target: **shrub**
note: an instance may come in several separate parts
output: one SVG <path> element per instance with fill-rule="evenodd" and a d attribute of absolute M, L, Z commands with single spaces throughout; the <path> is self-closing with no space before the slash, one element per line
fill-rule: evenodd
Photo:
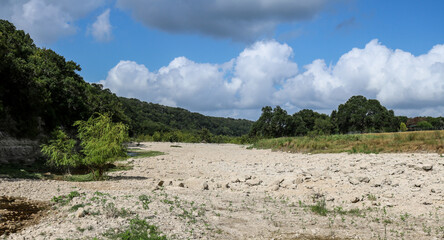
<path fill-rule="evenodd" d="M 81 141 L 82 151 L 85 156 L 82 160 L 82 163 L 90 169 L 95 178 L 98 171 L 98 178 L 101 179 L 106 168 L 107 164 L 111 163 L 126 155 L 126 149 L 123 143 L 128 140 L 128 127 L 122 123 L 113 123 L 109 114 L 97 114 L 97 117 L 92 117 L 85 121 L 76 121 L 74 126 L 78 126 L 78 136 Z"/>
<path fill-rule="evenodd" d="M 47 164 L 54 167 L 63 168 L 69 172 L 71 167 L 77 167 L 80 163 L 81 158 L 78 153 L 75 149 L 76 144 L 76 140 L 72 139 L 62 130 L 58 129 L 53 132 L 53 140 L 50 140 L 48 144 L 41 145 L 41 150 L 42 154 L 48 157 Z"/>

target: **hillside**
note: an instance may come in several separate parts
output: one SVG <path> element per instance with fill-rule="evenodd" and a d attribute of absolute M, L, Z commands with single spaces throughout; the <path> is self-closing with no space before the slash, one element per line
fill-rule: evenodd
<path fill-rule="evenodd" d="M 134 98 L 130 99 L 122 97 L 118 98 L 122 104 L 125 115 L 131 119 L 129 123 L 131 134 L 135 135 L 146 134 L 152 135 L 155 131 L 162 132 L 167 132 L 173 130 L 191 131 L 191 132 L 200 130 L 204 128 L 208 129 L 213 134 L 217 135 L 240 136 L 248 133 L 253 123 L 253 121 L 228 118 L 214 117 L 205 116 L 201 114 L 191 112 L 185 109 L 179 108 L 169 107 L 157 104 L 144 102 Z"/>

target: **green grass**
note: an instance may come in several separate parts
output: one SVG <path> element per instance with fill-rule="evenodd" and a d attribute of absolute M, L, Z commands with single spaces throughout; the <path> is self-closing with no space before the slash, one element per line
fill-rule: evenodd
<path fill-rule="evenodd" d="M 115 234 L 114 230 L 108 232 L 103 235 L 110 239 L 133 240 L 137 239 L 138 240 L 167 240 L 166 236 L 162 236 L 161 233 L 156 226 L 148 224 L 145 220 L 137 218 L 131 219 L 129 227 L 125 230 Z"/>
<path fill-rule="evenodd" d="M 378 134 L 360 134 L 319 136 L 311 137 L 306 136 L 302 137 L 290 137 L 271 139 L 266 139 L 260 140 L 251 146 L 257 148 L 278 150 L 291 152 L 314 153 L 338 153 L 342 152 L 357 153 L 378 153 L 387 152 L 391 153 L 396 152 L 435 152 L 440 154 L 444 153 L 444 131 L 423 131 L 419 132 L 382 133 Z"/>
<path fill-rule="evenodd" d="M 42 164 L 34 163 L 36 164 L 28 165 L 30 166 L 15 164 L 0 164 L 0 175 L 4 177 L 15 178 L 37 179 L 43 179 L 46 177 L 42 174 L 46 172 L 43 165 Z"/>

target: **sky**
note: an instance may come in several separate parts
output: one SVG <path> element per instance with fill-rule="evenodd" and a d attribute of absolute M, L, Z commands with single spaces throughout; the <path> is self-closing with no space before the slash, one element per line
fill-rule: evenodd
<path fill-rule="evenodd" d="M 359 95 L 378 100 L 397 115 L 416 116 L 444 116 L 444 13 L 444 1 L 436 0 L 263 0 L 63 0 L 0 0 L 0 18 L 8 20 L 31 35 L 37 46 L 51 49 L 80 65 L 83 70 L 79 73 L 87 82 L 100 83 L 118 95 L 190 110 L 208 115 L 256 120 L 260 115 L 262 106 L 281 106 L 290 114 L 306 108 L 328 114 L 352 96 Z"/>

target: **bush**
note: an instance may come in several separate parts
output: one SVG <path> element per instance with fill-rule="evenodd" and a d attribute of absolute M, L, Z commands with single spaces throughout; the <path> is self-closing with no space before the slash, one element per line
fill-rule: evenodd
<path fill-rule="evenodd" d="M 69 174 L 70 168 L 77 167 L 80 163 L 81 158 L 78 153 L 75 149 L 76 144 L 76 140 L 71 139 L 63 130 L 59 129 L 52 132 L 53 140 L 49 140 L 49 144 L 45 144 L 41 145 L 41 150 L 42 154 L 48 157 L 47 164 L 54 167 L 61 168 L 65 169 Z"/>
<path fill-rule="evenodd" d="M 83 165 L 87 166 L 91 170 L 94 177 L 96 176 L 96 172 L 98 172 L 98 178 L 101 179 L 106 168 L 106 165 L 126 156 L 126 149 L 123 143 L 128 140 L 128 127 L 122 123 L 113 123 L 109 114 L 96 114 L 99 116 L 90 118 L 86 121 L 76 121 L 74 126 L 78 126 L 78 136 L 81 141 L 80 145 L 83 147 L 82 152 L 85 156 L 82 160 Z"/>

